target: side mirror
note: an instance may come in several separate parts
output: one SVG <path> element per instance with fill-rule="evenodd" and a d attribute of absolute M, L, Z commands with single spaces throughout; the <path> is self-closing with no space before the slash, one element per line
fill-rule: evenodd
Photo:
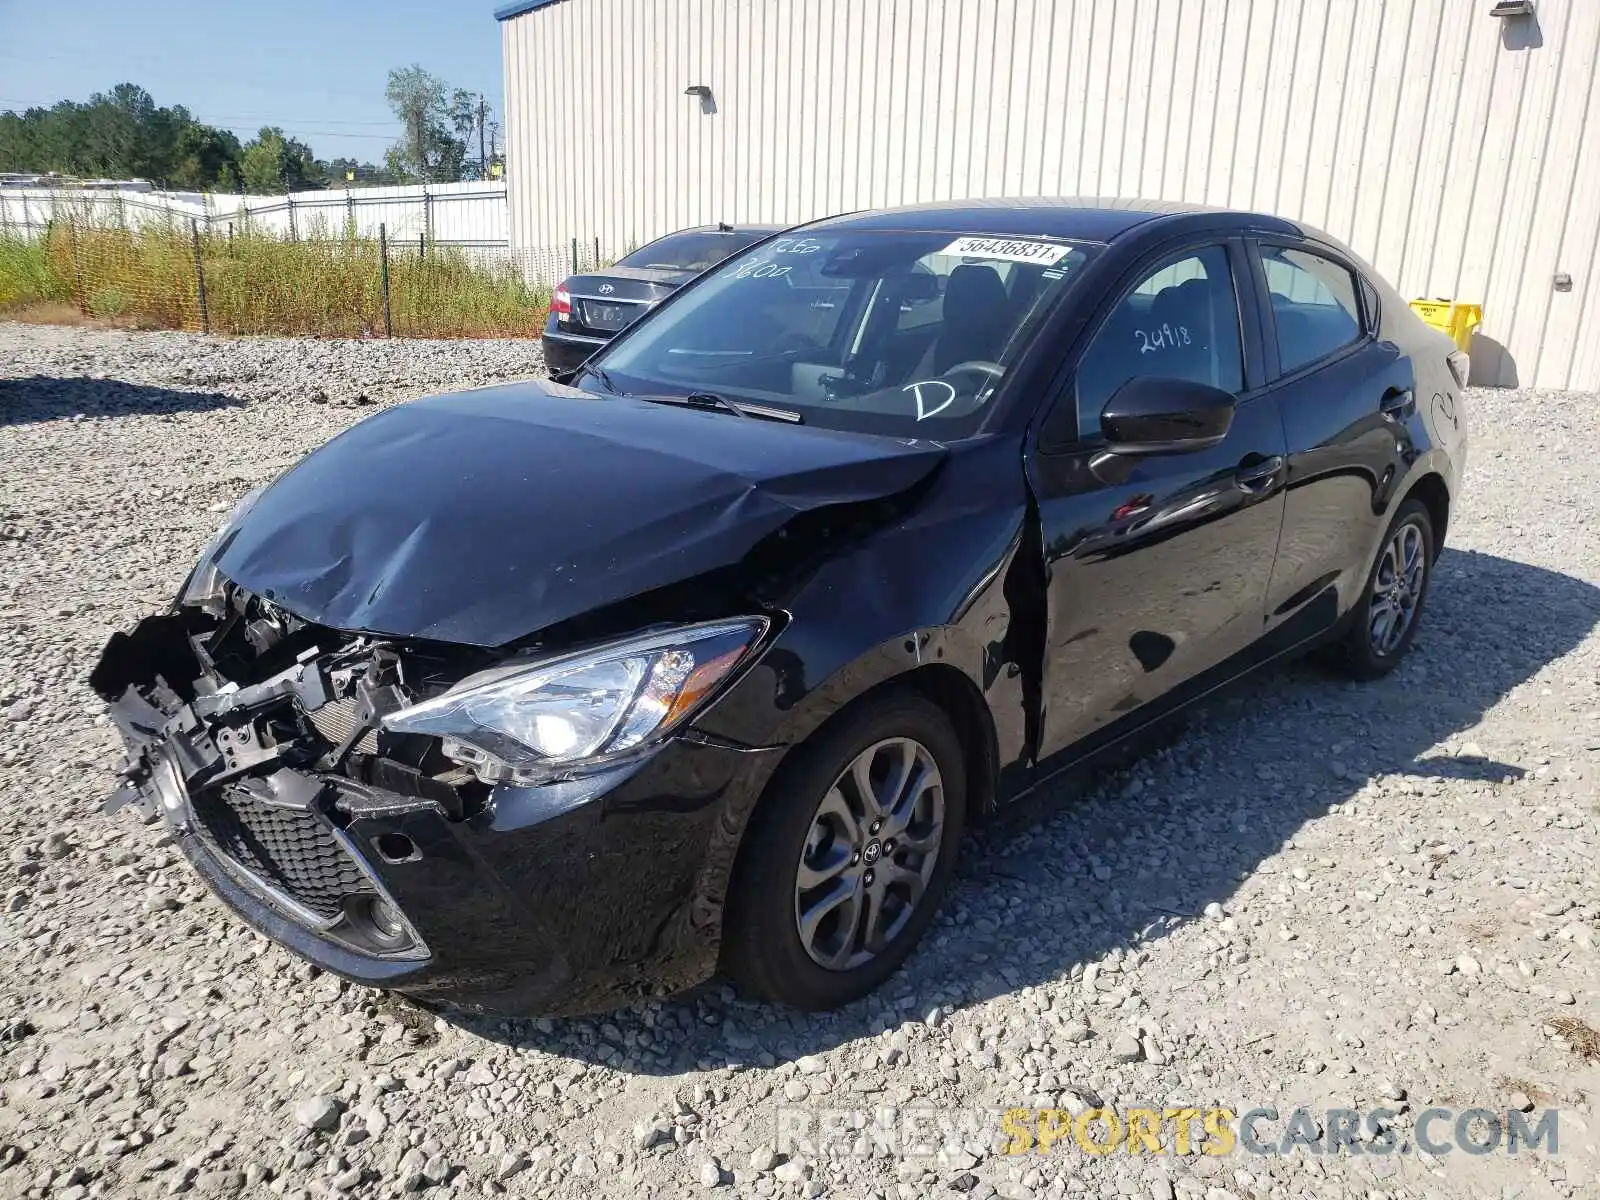
<path fill-rule="evenodd" d="M 907 304 L 926 303 L 936 299 L 942 294 L 942 278 L 932 273 L 915 272 L 902 279 L 900 287 L 900 297 L 902 302 Z"/>
<path fill-rule="evenodd" d="M 1231 426 L 1237 397 L 1207 384 L 1174 378 L 1138 377 L 1125 382 L 1111 397 L 1101 412 L 1101 425 L 1110 453 L 1128 456 L 1195 452 L 1211 448 L 1223 442 Z"/>

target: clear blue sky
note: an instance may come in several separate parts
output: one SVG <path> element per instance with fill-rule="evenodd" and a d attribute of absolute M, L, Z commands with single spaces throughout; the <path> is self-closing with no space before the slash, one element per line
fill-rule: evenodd
<path fill-rule="evenodd" d="M 245 140 L 270 123 L 309 143 L 319 158 L 348 157 L 377 163 L 400 132 L 383 98 L 389 68 L 418 63 L 453 86 L 483 93 L 503 123 L 499 28 L 492 15 L 502 0 L 189 0 L 0 0 L 0 111 L 87 97 L 125 80 L 144 86 L 159 105 L 184 104 L 201 121 L 236 131 Z"/>

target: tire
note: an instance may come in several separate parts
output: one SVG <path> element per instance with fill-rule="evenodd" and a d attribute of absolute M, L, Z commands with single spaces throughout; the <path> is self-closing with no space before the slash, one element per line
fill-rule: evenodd
<path fill-rule="evenodd" d="M 722 967 L 747 993 L 811 1012 L 839 1007 L 876 989 L 901 966 L 932 921 L 953 872 L 966 816 L 965 760 L 960 741 L 945 711 L 909 688 L 875 696 L 830 722 L 783 767 L 751 819 L 726 907 Z M 875 832 L 869 820 L 846 821 L 841 809 L 873 815 L 860 800 L 855 765 L 871 751 L 868 779 L 882 779 L 887 794 L 897 771 L 925 783 L 929 762 L 937 771 L 939 801 L 928 788 L 902 813 L 879 819 L 884 828 Z M 808 891 L 800 888 L 803 855 L 812 866 L 811 879 L 829 878 Z M 856 898 L 827 910 L 826 900 L 853 886 Z M 912 846 L 930 840 L 933 827 L 939 830 L 936 847 L 919 854 Z M 871 926 L 882 931 L 874 949 L 861 933 Z M 919 895 L 910 904 L 913 874 L 925 878 Z M 899 844 L 881 834 L 893 833 L 910 812 Z M 815 932 L 809 941 L 801 934 L 802 914 Z M 876 927 L 869 919 L 875 911 L 884 917 Z M 854 849 L 855 859 L 838 868 Z M 855 827 L 859 840 L 844 834 Z M 937 824 L 931 817 L 942 802 Z M 853 939 L 847 922 L 855 917 Z"/>
<path fill-rule="evenodd" d="M 1434 532 L 1429 511 L 1420 501 L 1411 498 L 1403 503 L 1386 531 L 1363 594 L 1351 617 L 1350 627 L 1338 649 L 1337 661 L 1345 673 L 1358 680 L 1373 680 L 1386 675 L 1395 668 L 1408 651 L 1418 629 L 1432 575 L 1435 552 Z M 1395 596 L 1392 584 L 1397 551 L 1409 561 L 1413 547 L 1417 555 L 1411 583 L 1401 589 L 1403 598 L 1398 609 L 1389 609 L 1404 614 L 1404 626 L 1395 638 L 1390 626 L 1381 624 L 1380 595 Z"/>

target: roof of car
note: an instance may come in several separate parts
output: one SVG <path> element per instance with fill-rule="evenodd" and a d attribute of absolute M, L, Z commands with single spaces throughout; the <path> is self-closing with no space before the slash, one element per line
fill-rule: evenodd
<path fill-rule="evenodd" d="M 739 223 L 697 226 L 679 229 L 661 236 L 668 237 L 686 234 L 719 233 L 737 234 L 742 233 L 765 233 L 778 232 L 789 227 L 781 224 Z"/>
<path fill-rule="evenodd" d="M 826 219 L 815 226 L 886 230 L 897 229 L 959 233 L 981 232 L 1004 235 L 1042 235 L 1088 241 L 1109 241 L 1136 226 L 1165 217 L 1204 214 L 1233 214 L 1255 228 L 1295 233 L 1297 227 L 1277 217 L 1172 201 L 1135 199 L 1032 197 L 948 201 L 856 212 Z"/>

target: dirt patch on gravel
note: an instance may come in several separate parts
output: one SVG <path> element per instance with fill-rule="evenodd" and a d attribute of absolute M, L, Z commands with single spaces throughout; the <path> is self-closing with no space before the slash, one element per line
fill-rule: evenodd
<path fill-rule="evenodd" d="M 1552 1017 L 1547 1020 L 1547 1025 L 1563 1038 L 1576 1056 L 1586 1062 L 1600 1062 L 1600 1033 L 1581 1019 L 1570 1017 Z"/>

